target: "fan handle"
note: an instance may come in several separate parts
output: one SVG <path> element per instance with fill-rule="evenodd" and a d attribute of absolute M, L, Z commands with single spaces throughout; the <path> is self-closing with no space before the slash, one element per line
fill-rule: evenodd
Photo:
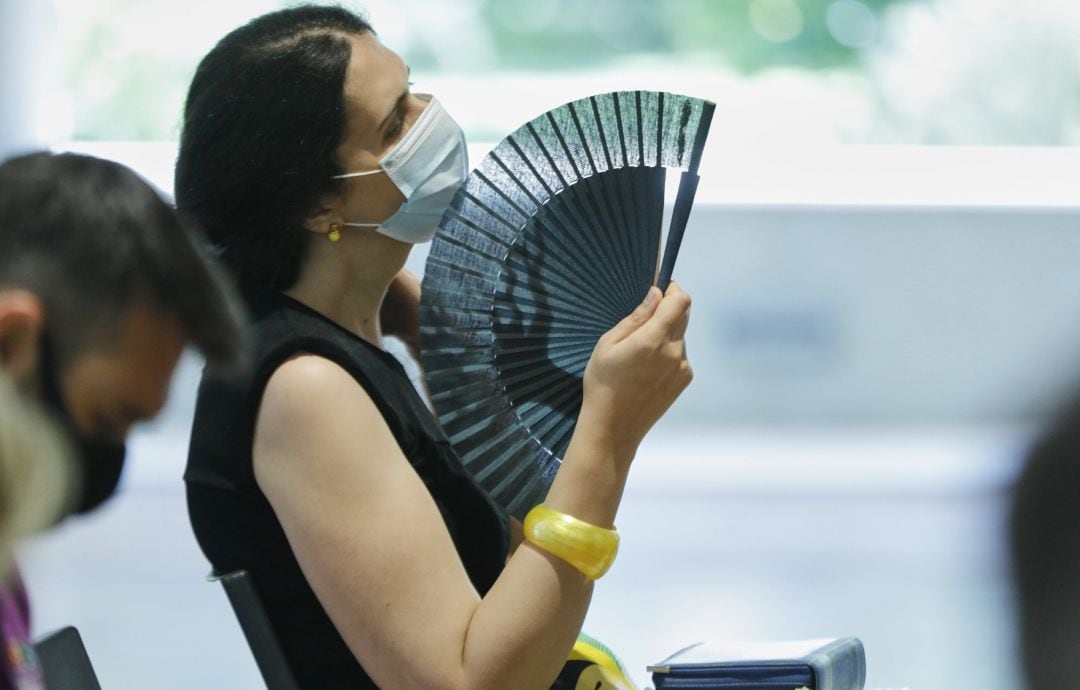
<path fill-rule="evenodd" d="M 715 103 L 705 100 L 692 149 L 689 169 L 682 174 L 674 206 L 657 286 L 665 293 L 671 280 L 675 262 L 679 252 L 700 179 L 697 172 L 707 136 L 715 110 Z"/>
<path fill-rule="evenodd" d="M 682 241 L 700 178 L 697 174 L 683 171 L 673 211 L 657 285 L 665 293 L 671 281 L 674 266 Z"/>

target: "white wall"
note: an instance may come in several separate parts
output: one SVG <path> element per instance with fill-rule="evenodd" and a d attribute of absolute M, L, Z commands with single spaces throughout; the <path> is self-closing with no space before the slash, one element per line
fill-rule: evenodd
<path fill-rule="evenodd" d="M 47 98 L 53 83 L 53 61 L 57 52 L 52 41 L 54 26 L 51 1 L 47 0 L 3 0 L 0 4 L 0 160 L 42 145 L 49 131 Z"/>
<path fill-rule="evenodd" d="M 1080 345 L 1080 208 L 838 205 L 703 205 L 695 208 L 675 275 L 696 298 L 687 342 L 697 377 L 672 414 L 685 424 L 753 425 L 950 425 L 1022 423 L 1047 410 L 1076 377 Z"/>

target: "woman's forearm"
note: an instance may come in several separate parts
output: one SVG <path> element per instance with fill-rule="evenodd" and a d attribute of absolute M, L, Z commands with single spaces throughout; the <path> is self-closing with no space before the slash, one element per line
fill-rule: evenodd
<path fill-rule="evenodd" d="M 468 626 L 462 656 L 467 688 L 508 688 L 507 679 L 519 679 L 523 688 L 548 688 L 562 668 L 579 632 L 591 599 L 594 584 L 574 567 L 526 541 L 516 550 L 496 583 L 479 604 Z M 568 449 L 562 466 L 547 495 L 546 504 L 553 508 L 599 526 L 609 527 L 613 524 L 626 480 L 630 459 L 604 442 L 590 439 L 587 431 L 579 427 Z"/>

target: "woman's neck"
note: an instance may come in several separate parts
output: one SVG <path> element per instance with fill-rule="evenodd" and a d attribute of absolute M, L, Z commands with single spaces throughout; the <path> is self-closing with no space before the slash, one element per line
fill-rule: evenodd
<path fill-rule="evenodd" d="M 402 267 L 411 247 L 398 242 L 388 246 L 380 242 L 346 242 L 344 237 L 342 242 L 327 247 L 315 246 L 307 256 L 299 280 L 285 294 L 317 311 L 359 337 L 380 348 L 383 346 L 379 315 L 381 306 L 389 285 Z"/>

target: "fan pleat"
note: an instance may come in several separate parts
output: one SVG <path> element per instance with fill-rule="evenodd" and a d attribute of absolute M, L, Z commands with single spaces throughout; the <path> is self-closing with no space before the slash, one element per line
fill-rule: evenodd
<path fill-rule="evenodd" d="M 591 259 L 589 269 L 582 275 L 595 275 L 603 279 L 604 291 L 621 292 L 629 287 L 624 276 L 630 269 L 627 261 L 628 245 L 619 246 L 618 241 L 611 238 L 619 238 L 633 230 L 627 219 L 618 231 L 613 224 L 605 229 L 600 214 L 580 203 L 574 187 L 552 200 L 536 217 L 535 222 L 539 227 L 532 231 L 527 227 L 524 234 L 540 235 L 553 241 L 561 241 L 577 243 L 574 253 L 585 259 Z M 600 176 L 594 176 L 577 186 L 588 185 Z M 611 261 L 597 262 L 595 257 L 607 257 Z M 547 226 L 555 223 L 560 227 L 547 230 Z"/>
<path fill-rule="evenodd" d="M 530 357 L 522 355 L 514 356 L 503 356 L 496 354 L 495 361 L 499 363 L 500 375 L 522 369 L 544 366 L 551 366 L 552 363 L 546 352 Z M 588 360 L 591 349 L 582 357 L 581 369 L 583 369 Z"/>
<path fill-rule="evenodd" d="M 566 375 L 575 376 L 582 375 L 591 355 L 592 348 L 579 348 L 579 349 L 560 352 L 549 351 L 526 353 L 518 353 L 506 355 L 497 355 L 494 362 L 500 371 L 500 376 L 512 400 L 520 390 L 519 386 L 507 384 L 507 378 L 515 372 L 531 369 L 542 368 L 546 371 L 553 372 L 552 376 L 561 377 Z"/>
<path fill-rule="evenodd" d="M 539 438 L 544 438 L 551 427 L 567 417 L 568 410 L 580 408 L 581 390 L 581 380 L 569 377 L 545 390 L 543 396 L 514 406 L 519 419 Z"/>
<path fill-rule="evenodd" d="M 559 174 L 554 167 L 537 148 L 532 137 L 526 132 L 512 135 L 505 140 L 508 146 L 525 166 L 542 189 L 541 203 L 546 203 L 557 191 L 566 185 L 559 185 Z"/>
<path fill-rule="evenodd" d="M 583 375 L 599 338 L 638 305 L 657 275 L 663 219 L 666 167 L 682 168 L 695 174 L 713 106 L 697 99 L 655 92 L 625 91 L 592 96 L 551 110 L 518 129 L 494 148 L 455 195 L 430 252 L 422 290 L 420 334 L 426 380 L 442 426 L 466 468 L 496 501 L 520 518 L 543 497 L 571 440 L 581 403 Z M 685 208 L 692 202 L 694 189 L 679 185 Z"/>
<path fill-rule="evenodd" d="M 573 171 L 575 183 L 596 173 L 589 158 L 586 154 L 587 151 L 583 141 L 579 139 L 576 130 L 569 125 L 573 123 L 569 119 L 569 109 L 565 112 L 561 112 L 558 120 L 553 113 L 549 112 L 546 116 L 559 147 Z"/>
<path fill-rule="evenodd" d="M 494 306 L 498 308 L 497 316 L 503 316 L 509 314 L 514 319 L 520 319 L 524 313 L 529 313 L 530 317 L 534 314 L 547 317 L 557 316 L 562 320 L 581 325 L 595 324 L 601 316 L 594 312 L 580 309 L 574 303 L 563 300 L 547 300 L 541 301 L 534 299 L 535 293 L 522 290 L 518 291 L 510 290 L 507 294 L 501 295 L 494 300 Z M 495 321 L 494 328 L 497 334 L 499 326 L 499 321 Z M 564 311 L 553 311 L 552 307 L 560 307 Z"/>
<path fill-rule="evenodd" d="M 572 318 L 566 314 L 558 314 L 545 307 L 533 307 L 532 322 L 526 324 L 532 328 L 532 334 L 536 335 L 537 331 L 545 326 L 552 326 L 556 328 L 565 323 L 580 327 L 594 327 L 597 321 L 591 319 Z M 493 313 L 496 317 L 508 315 L 511 319 L 520 318 L 521 311 L 518 306 L 504 300 L 496 300 L 493 305 L 495 310 Z M 497 331 L 499 322 L 497 320 L 493 326 L 497 342 L 498 335 Z"/>
<path fill-rule="evenodd" d="M 605 131 L 605 121 L 600 112 L 600 97 L 589 97 L 589 109 L 586 111 L 592 114 L 593 120 L 589 121 L 588 118 L 582 118 L 583 123 L 588 122 L 589 126 L 596 127 L 597 138 L 591 140 L 590 148 L 598 144 L 599 151 L 595 152 L 594 158 L 599 159 L 599 154 L 603 155 L 605 166 L 603 170 L 610 170 L 615 168 L 612 159 L 612 150 L 607 133 Z M 571 104 L 571 111 L 577 112 L 576 104 Z"/>
<path fill-rule="evenodd" d="M 543 286 L 549 286 L 548 278 L 556 279 L 555 287 L 547 287 L 547 291 L 557 290 L 563 293 L 576 296 L 583 301 L 597 300 L 611 309 L 618 306 L 610 300 L 610 284 L 614 277 L 604 282 L 597 277 L 598 272 L 589 270 L 589 266 L 583 263 L 585 254 L 580 247 L 563 247 L 560 240 L 549 238 L 550 247 L 536 247 L 528 236 L 522 243 L 507 255 L 504 271 L 500 278 L 500 288 L 516 286 L 522 275 L 527 276 L 531 267 L 538 265 L 544 266 L 538 272 L 542 274 Z"/>
<path fill-rule="evenodd" d="M 496 361 L 501 361 L 501 358 L 538 352 L 547 352 L 553 357 L 562 357 L 570 353 L 576 353 L 583 349 L 586 349 L 586 359 L 592 348 L 588 346 L 588 342 L 584 341 L 564 343 L 551 343 L 551 341 L 539 345 L 535 342 L 540 339 L 534 337 L 532 342 L 514 347 L 503 345 L 499 347 Z"/>
<path fill-rule="evenodd" d="M 498 382 L 493 380 L 480 379 L 471 381 L 453 390 L 437 392 L 431 395 L 432 402 L 444 402 L 455 399 L 459 400 L 461 406 L 468 406 L 474 403 L 480 404 L 487 403 L 485 397 L 500 388 Z"/>
<path fill-rule="evenodd" d="M 574 126 L 574 130 L 577 136 L 576 145 L 584 156 L 591 174 L 595 174 L 607 170 L 610 166 L 600 168 L 589 143 L 592 138 L 594 133 L 599 137 L 599 129 L 594 127 L 589 130 L 589 134 L 586 134 L 586 127 L 595 124 L 587 118 L 584 122 L 588 124 L 583 124 L 582 117 L 578 112 L 578 108 L 576 104 L 572 104 L 568 109 L 571 120 Z"/>
<path fill-rule="evenodd" d="M 540 152 L 548 167 L 555 176 L 550 185 L 554 194 L 569 187 L 581 178 L 569 159 L 553 153 L 545 143 L 546 140 L 558 145 L 558 138 L 545 117 L 525 125 L 525 130 L 530 136 L 523 141 L 529 141 L 529 146 Z"/>
<path fill-rule="evenodd" d="M 512 216 L 511 211 L 519 216 L 520 220 L 516 218 L 512 221 L 515 232 L 511 237 L 516 236 L 516 230 L 523 226 L 541 207 L 538 201 L 527 188 L 523 186 L 515 179 L 511 178 L 501 162 L 495 158 L 493 153 L 492 162 L 484 171 L 478 170 L 471 175 L 463 193 L 473 198 L 485 198 L 489 206 L 493 205 L 501 208 L 503 203 L 509 210 L 505 214 L 508 218 Z"/>
<path fill-rule="evenodd" d="M 536 484 L 536 479 L 527 464 L 516 461 L 516 456 L 504 456 L 499 464 L 499 469 L 504 470 L 498 475 L 491 478 L 496 480 L 491 485 L 490 491 L 493 497 L 509 497 L 512 504 L 514 497 L 526 491 L 534 491 L 540 488 Z"/>
<path fill-rule="evenodd" d="M 498 377 L 505 390 L 521 390 L 535 383 L 546 385 L 549 373 L 548 369 L 541 369 L 534 368 L 521 370 L 520 373 L 504 372 Z M 586 356 L 585 362 L 587 365 L 588 359 Z"/>
<path fill-rule="evenodd" d="M 512 188 L 516 188 L 523 192 L 526 198 L 538 209 L 551 197 L 552 191 L 547 188 L 543 179 L 529 161 L 523 158 L 520 149 L 508 138 L 504 145 L 500 145 L 489 154 L 493 163 L 504 173 L 506 178 L 512 182 Z M 520 171 L 516 176 L 513 171 L 515 168 Z"/>
<path fill-rule="evenodd" d="M 604 331 L 598 328 L 578 329 L 572 325 L 563 325 L 558 321 L 546 323 L 560 323 L 560 328 L 558 332 L 549 331 L 544 335 L 548 340 L 561 341 L 569 341 L 594 342 Z M 499 339 L 511 342 L 519 339 L 530 340 L 537 339 L 533 331 L 505 329 L 500 331 L 498 335 Z M 490 328 L 486 331 L 490 334 Z"/>
<path fill-rule="evenodd" d="M 468 254 L 462 250 L 449 256 L 439 256 L 432 259 L 432 265 L 456 271 L 463 277 L 462 284 L 469 284 L 474 277 L 478 282 L 490 283 L 490 273 L 488 269 L 492 262 L 484 260 L 480 257 Z"/>
<path fill-rule="evenodd" d="M 580 403 L 572 416 L 568 415 L 556 426 L 551 429 L 547 434 L 547 438 L 551 439 L 547 446 L 548 451 L 558 458 L 564 457 L 576 425 L 576 419 L 577 415 L 580 411 Z"/>
<path fill-rule="evenodd" d="M 572 216 L 575 223 L 572 233 L 567 233 L 568 239 L 578 243 L 582 251 L 582 256 L 593 258 L 593 271 L 601 267 L 605 267 L 611 283 L 606 286 L 605 291 L 621 292 L 629 287 L 627 281 L 630 265 L 628 261 L 629 247 L 625 237 L 633 228 L 624 228 L 624 232 L 617 232 L 613 224 L 609 226 L 603 222 L 591 196 L 581 193 L 580 187 L 592 188 L 590 183 L 597 178 L 593 177 L 574 188 L 567 190 L 557 199 L 548 205 L 547 209 L 555 213 L 562 207 Z M 610 263 L 594 261 L 596 257 L 610 257 Z"/>
<path fill-rule="evenodd" d="M 449 425 L 458 430 L 454 433 L 448 435 L 450 442 L 457 446 L 463 461 L 467 464 L 504 439 L 521 434 L 521 429 L 506 419 L 502 424 L 497 423 L 499 415 L 516 417 L 505 403 L 500 401 L 500 412 L 494 417 L 489 414 L 475 414 L 463 416 L 459 423 Z M 493 430 L 497 433 L 486 433 Z"/>

